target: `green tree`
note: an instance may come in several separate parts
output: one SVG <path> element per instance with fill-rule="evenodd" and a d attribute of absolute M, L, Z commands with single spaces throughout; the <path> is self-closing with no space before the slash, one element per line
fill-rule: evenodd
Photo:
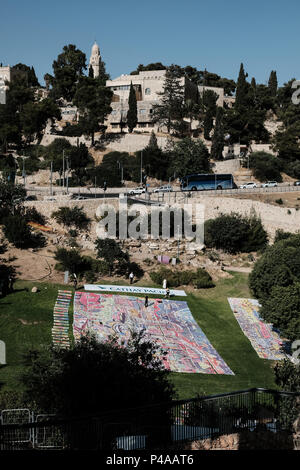
<path fill-rule="evenodd" d="M 90 154 L 86 145 L 82 143 L 78 146 L 74 146 L 70 149 L 68 153 L 68 157 L 72 171 L 78 183 L 82 185 L 82 180 L 87 177 L 87 172 L 86 167 L 94 167 L 94 159 Z"/>
<path fill-rule="evenodd" d="M 224 114 L 223 108 L 219 107 L 217 109 L 216 115 L 216 119 L 213 136 L 212 139 L 211 154 L 211 158 L 215 160 L 223 160 L 224 138 L 223 113 Z"/>
<path fill-rule="evenodd" d="M 56 138 L 51 144 L 44 149 L 44 157 L 47 165 L 49 168 L 51 160 L 53 163 L 53 171 L 58 171 L 62 175 L 63 163 L 63 154 L 67 155 L 70 150 L 71 152 L 72 146 L 68 140 L 64 138 Z M 66 161 L 65 164 L 66 166 Z"/>
<path fill-rule="evenodd" d="M 86 55 L 81 50 L 77 49 L 75 45 L 70 44 L 63 47 L 63 51 L 53 63 L 53 67 L 54 75 L 51 79 L 52 88 L 51 93 L 55 99 L 62 98 L 66 99 L 68 101 L 72 101 L 75 95 L 77 86 L 78 79 L 83 75 L 83 71 L 86 70 Z"/>
<path fill-rule="evenodd" d="M 247 107 L 248 103 L 248 99 L 249 85 L 246 80 L 248 74 L 245 73 L 243 63 L 241 63 L 240 68 L 239 74 L 237 82 L 236 92 L 235 109 L 239 110 L 244 107 Z"/>
<path fill-rule="evenodd" d="M 300 282 L 300 235 L 296 234 L 286 239 L 281 240 L 269 247 L 267 249 L 259 260 L 255 264 L 254 268 L 249 277 L 249 285 L 254 295 L 261 303 L 271 295 L 272 288 L 277 287 L 285 288 L 292 285 L 296 282 Z"/>
<path fill-rule="evenodd" d="M 60 268 L 60 270 L 67 271 L 71 274 L 75 274 L 78 276 L 83 274 L 90 269 L 90 263 L 83 257 L 81 255 L 79 251 L 75 249 L 58 248 L 55 253 L 54 259 L 60 263 L 56 267 L 56 269 Z"/>
<path fill-rule="evenodd" d="M 19 209 L 22 205 L 24 201 L 26 196 L 26 192 L 24 186 L 19 184 L 15 185 L 5 179 L 0 178 L 0 199 L 1 203 L 0 208 L 0 224 L 3 218 L 14 213 L 14 211 L 18 212 Z"/>
<path fill-rule="evenodd" d="M 129 415 L 127 410 L 138 407 L 146 407 L 153 404 L 170 402 L 175 394 L 174 387 L 169 380 L 169 372 L 165 369 L 161 358 L 165 353 L 145 336 L 143 332 L 137 331 L 132 334 L 126 345 L 119 345 L 115 337 L 105 342 L 99 342 L 92 336 L 83 336 L 72 346 L 68 349 L 45 349 L 41 351 L 32 351 L 26 356 L 28 367 L 22 378 L 25 389 L 25 399 L 29 402 L 35 402 L 43 412 L 50 412 L 67 417 L 94 415 L 100 415 L 111 410 L 118 410 L 115 418 L 120 423 L 125 423 L 132 420 L 136 424 L 165 427 L 171 424 L 167 415 L 163 413 L 161 408 L 134 412 Z M 76 444 L 77 449 L 83 448 L 95 440 L 95 435 L 86 430 Z M 108 429 L 102 437 L 107 441 L 101 445 L 108 446 L 116 434 L 110 435 L 112 431 Z"/>
<path fill-rule="evenodd" d="M 123 252 L 121 248 L 118 243 L 114 240 L 109 238 L 103 239 L 98 238 L 95 243 L 96 250 L 98 259 L 103 259 L 107 264 L 109 266 L 110 274 L 111 275 L 114 269 L 118 269 L 124 262 L 127 263 L 129 262 L 129 257 L 127 252 Z"/>
<path fill-rule="evenodd" d="M 13 69 L 23 71 L 27 73 L 27 83 L 29 87 L 39 87 L 40 85 L 36 76 L 35 71 L 33 66 L 31 67 L 21 63 L 19 63 L 15 65 L 14 64 Z"/>
<path fill-rule="evenodd" d="M 94 145 L 94 134 L 100 130 L 105 118 L 111 111 L 110 105 L 112 96 L 112 91 L 103 84 L 101 78 L 81 77 L 78 83 L 77 90 L 74 99 L 74 103 L 79 109 L 81 114 L 80 116 L 79 123 L 85 134 L 91 136 L 92 141 L 92 145 Z"/>
<path fill-rule="evenodd" d="M 222 214 L 214 219 L 210 219 L 205 222 L 205 243 L 207 247 L 221 249 L 229 253 L 235 254 L 241 252 L 248 252 L 260 250 L 266 247 L 268 240 L 267 234 L 262 225 L 260 220 L 254 214 L 249 217 L 243 217 L 239 214 L 235 213 L 229 214 Z"/>
<path fill-rule="evenodd" d="M 7 240 L 11 243 L 17 248 L 25 249 L 30 247 L 33 248 L 37 248 L 45 246 L 45 237 L 38 233 L 32 233 L 28 225 L 26 218 L 22 214 L 18 213 L 17 214 L 4 217 L 2 221 L 3 225 L 3 232 Z"/>
<path fill-rule="evenodd" d="M 179 141 L 174 143 L 170 151 L 172 159 L 170 163 L 170 174 L 176 174 L 177 177 L 182 177 L 188 174 L 199 173 L 207 173 L 211 172 L 209 152 L 202 140 L 193 140 L 187 137 Z"/>
<path fill-rule="evenodd" d="M 127 119 L 127 124 L 129 133 L 133 133 L 132 132 L 136 126 L 138 121 L 137 112 L 137 103 L 135 91 L 131 81 L 128 103 L 129 109 L 128 108 Z"/>
<path fill-rule="evenodd" d="M 90 220 L 85 213 L 83 207 L 75 206 L 71 208 L 69 207 L 59 207 L 58 211 L 54 211 L 51 216 L 53 218 L 59 223 L 65 226 L 69 227 L 73 226 L 79 229 L 86 230 L 90 224 Z"/>
<path fill-rule="evenodd" d="M 25 104 L 20 114 L 20 121 L 22 128 L 23 134 L 26 138 L 29 143 L 36 137 L 40 138 L 42 132 L 46 126 L 48 120 L 61 119 L 61 115 L 60 111 L 58 107 L 53 100 L 47 98 L 39 102 L 30 102 Z"/>
<path fill-rule="evenodd" d="M 288 338 L 292 341 L 298 339 L 300 334 L 300 282 L 296 282 L 288 286 L 276 286 L 272 287 L 269 297 L 264 299 L 260 311 L 262 318 L 269 323 L 271 323 L 280 330 L 282 336 Z"/>
<path fill-rule="evenodd" d="M 169 134 L 173 130 L 177 131 L 179 126 L 182 124 L 184 112 L 184 88 L 180 83 L 178 75 L 171 65 L 167 70 L 162 92 L 158 93 L 160 97 L 159 104 L 153 105 L 153 121 L 165 126 Z"/>
<path fill-rule="evenodd" d="M 141 152 L 142 154 L 143 167 L 147 176 L 163 180 L 167 179 L 169 175 L 170 153 L 162 151 L 158 145 L 156 136 L 153 131 L 152 131 L 148 145 L 141 151 L 136 152 L 136 157 L 137 161 L 135 162 L 136 166 L 136 173 L 138 179 L 139 167 L 138 163 L 141 161 Z M 132 174 L 132 178 L 135 179 L 135 174 Z"/>
<path fill-rule="evenodd" d="M 268 86 L 270 90 L 272 96 L 275 97 L 276 97 L 278 85 L 277 76 L 276 71 L 274 71 L 272 70 L 270 74 L 269 80 L 268 82 Z"/>
<path fill-rule="evenodd" d="M 274 180 L 278 182 L 282 181 L 281 171 L 283 170 L 282 166 L 282 162 L 276 156 L 267 152 L 261 151 L 251 153 L 249 157 L 249 166 L 253 171 L 254 176 L 260 181 Z M 244 163 L 248 165 L 248 161 L 247 158 Z"/>

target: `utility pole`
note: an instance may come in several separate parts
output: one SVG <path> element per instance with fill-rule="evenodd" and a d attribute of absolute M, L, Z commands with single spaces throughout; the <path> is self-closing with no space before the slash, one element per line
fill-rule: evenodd
<path fill-rule="evenodd" d="M 95 199 L 96 197 L 96 179 L 97 177 L 95 175 Z"/>
<path fill-rule="evenodd" d="M 65 186 L 65 159 L 64 154 L 65 150 L 63 150 L 63 189 Z"/>
<path fill-rule="evenodd" d="M 179 243 L 180 245 L 179 238 L 179 225 L 177 225 L 177 235 L 178 239 L 177 246 L 177 259 L 179 259 L 179 245 L 180 247 Z"/>
<path fill-rule="evenodd" d="M 24 188 L 26 185 L 26 178 L 25 163 L 25 157 L 23 157 L 23 169 L 22 173 L 24 184 Z"/>
<path fill-rule="evenodd" d="M 141 151 L 141 165 L 140 172 L 141 184 L 143 183 L 142 172 L 143 158 L 143 151 Z"/>
<path fill-rule="evenodd" d="M 53 193 L 53 161 L 51 161 L 50 166 L 50 194 L 52 197 Z"/>
<path fill-rule="evenodd" d="M 67 171 L 67 193 L 68 195 L 69 183 L 69 164 L 68 157 L 66 157 Z"/>

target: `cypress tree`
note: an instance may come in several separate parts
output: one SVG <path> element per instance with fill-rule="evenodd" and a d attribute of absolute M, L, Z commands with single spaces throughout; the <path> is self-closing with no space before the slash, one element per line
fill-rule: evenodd
<path fill-rule="evenodd" d="M 277 92 L 278 84 L 276 71 L 271 71 L 268 83 L 268 86 L 270 90 L 272 96 L 276 96 Z"/>
<path fill-rule="evenodd" d="M 153 130 L 152 131 L 150 137 L 149 142 L 146 148 L 153 151 L 154 150 L 158 150 L 159 148 L 157 141 L 157 139 Z"/>
<path fill-rule="evenodd" d="M 208 140 L 210 139 L 210 133 L 213 127 L 213 113 L 211 109 L 212 108 L 208 108 L 205 115 L 204 120 L 203 127 L 204 125 L 204 138 Z"/>
<path fill-rule="evenodd" d="M 247 74 L 245 74 L 243 63 L 241 63 L 238 80 L 237 83 L 236 91 L 236 95 L 235 108 L 238 109 L 247 106 L 248 94 L 248 84 L 246 80 Z"/>
<path fill-rule="evenodd" d="M 127 115 L 127 120 L 128 130 L 131 134 L 133 130 L 136 126 L 138 121 L 137 114 L 137 103 L 135 91 L 131 81 L 128 103 L 129 107 Z"/>
<path fill-rule="evenodd" d="M 223 160 L 224 138 L 223 115 L 224 114 L 223 109 L 224 108 L 218 107 L 217 109 L 215 126 L 213 135 L 212 140 L 211 154 L 211 158 L 215 160 Z"/>

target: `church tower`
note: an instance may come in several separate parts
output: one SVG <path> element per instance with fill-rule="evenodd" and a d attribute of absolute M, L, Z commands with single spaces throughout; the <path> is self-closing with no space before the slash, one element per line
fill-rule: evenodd
<path fill-rule="evenodd" d="M 93 70 L 93 74 L 94 78 L 98 77 L 99 75 L 99 66 L 101 58 L 100 54 L 100 50 L 98 45 L 95 40 L 95 42 L 94 45 L 92 47 L 90 59 L 89 64 L 89 69 L 91 66 Z"/>

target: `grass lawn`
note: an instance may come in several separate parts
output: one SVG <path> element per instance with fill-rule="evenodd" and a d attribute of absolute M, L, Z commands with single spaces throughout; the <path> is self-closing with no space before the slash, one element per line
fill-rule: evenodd
<path fill-rule="evenodd" d="M 180 299 L 186 300 L 197 322 L 215 348 L 235 374 L 234 376 L 195 374 L 172 373 L 171 378 L 175 385 L 178 392 L 178 398 L 189 398 L 199 394 L 211 394 L 248 388 L 256 386 L 275 388 L 271 361 L 260 359 L 241 330 L 228 304 L 227 297 L 250 297 L 247 285 L 247 275 L 240 273 L 233 273 L 233 278 L 219 281 L 215 288 L 201 290 Z M 0 382 L 4 389 L 14 389 L 21 388 L 18 379 L 24 367 L 22 361 L 23 354 L 31 348 L 51 343 L 51 331 L 54 305 L 57 295 L 58 288 L 72 289 L 66 286 L 43 283 L 33 283 L 20 281 L 15 284 L 15 292 L 0 300 L 0 339 L 6 343 L 7 361 L 8 365 L 0 367 Z M 39 292 L 35 294 L 30 291 L 34 285 L 39 287 Z M 123 282 L 114 282 L 114 284 L 126 284 Z M 70 323 L 73 315 L 70 310 Z"/>

